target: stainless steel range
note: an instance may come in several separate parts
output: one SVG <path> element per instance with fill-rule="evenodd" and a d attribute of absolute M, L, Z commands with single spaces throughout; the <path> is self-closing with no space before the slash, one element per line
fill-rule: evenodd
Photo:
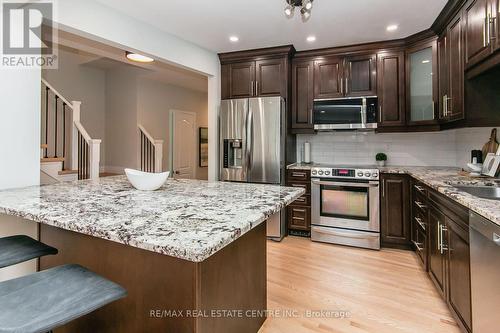
<path fill-rule="evenodd" d="M 315 241 L 374 249 L 380 249 L 380 226 L 379 205 L 380 201 L 379 180 L 379 170 L 375 167 L 358 167 L 333 166 L 327 167 L 323 166 L 311 169 L 311 192 L 312 198 L 311 225 L 311 239 Z"/>

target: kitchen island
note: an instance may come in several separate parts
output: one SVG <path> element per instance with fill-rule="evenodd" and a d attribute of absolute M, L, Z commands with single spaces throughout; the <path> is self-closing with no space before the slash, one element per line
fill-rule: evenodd
<path fill-rule="evenodd" d="M 124 176 L 116 176 L 93 181 L 79 181 L 0 191 L 0 214 L 15 216 L 38 223 L 40 240 L 57 248 L 60 252 L 57 256 L 41 258 L 39 267 L 43 269 L 67 263 L 78 263 L 122 285 L 128 292 L 128 297 L 60 328 L 59 332 L 257 332 L 265 319 L 266 299 L 266 220 L 303 194 L 303 189 L 266 185 L 226 183 L 189 180 L 169 180 L 159 191 L 143 192 L 133 189 Z"/>

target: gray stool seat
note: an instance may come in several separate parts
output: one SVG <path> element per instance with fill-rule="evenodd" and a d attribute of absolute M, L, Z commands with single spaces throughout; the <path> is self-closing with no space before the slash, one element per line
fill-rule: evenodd
<path fill-rule="evenodd" d="M 54 255 L 58 253 L 58 250 L 24 235 L 18 235 L 16 236 L 12 236 L 0 238 L 0 268 L 2 268 L 47 255 Z"/>
<path fill-rule="evenodd" d="M 44 333 L 89 313 L 109 303 L 126 296 L 126 290 L 120 286 L 92 272 L 81 266 L 72 264 L 57 267 L 0 283 L 0 333 Z"/>

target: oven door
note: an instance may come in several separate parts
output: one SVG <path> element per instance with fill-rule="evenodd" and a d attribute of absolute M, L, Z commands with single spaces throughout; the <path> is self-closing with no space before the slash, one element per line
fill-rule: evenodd
<path fill-rule="evenodd" d="M 312 224 L 315 225 L 376 232 L 380 232 L 379 205 L 379 181 L 359 182 L 351 182 L 344 180 L 330 180 L 312 179 L 311 183 L 312 205 Z"/>

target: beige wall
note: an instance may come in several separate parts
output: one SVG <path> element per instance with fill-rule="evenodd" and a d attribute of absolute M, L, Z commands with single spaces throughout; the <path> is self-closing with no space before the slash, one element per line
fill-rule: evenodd
<path fill-rule="evenodd" d="M 106 81 L 106 73 L 104 70 L 80 64 L 88 59 L 84 56 L 80 55 L 69 49 L 63 47 L 59 47 L 59 68 L 55 70 L 42 70 L 42 77 L 45 79 L 65 98 L 69 101 L 81 101 L 81 122 L 89 134 L 94 139 L 101 139 L 104 143 L 105 137 Z M 105 146 L 101 144 L 101 161 L 105 160 Z"/>
<path fill-rule="evenodd" d="M 189 111 L 197 114 L 197 128 L 202 127 L 208 127 L 208 98 L 207 93 L 200 92 L 161 83 L 161 82 L 144 79 L 140 79 L 138 83 L 138 117 L 139 121 L 154 138 L 164 140 L 163 153 L 163 169 L 167 171 L 169 164 L 170 130 L 169 118 L 170 110 L 176 110 Z M 200 168 L 198 159 L 199 155 L 197 149 L 196 153 L 196 179 L 208 179 L 208 167 Z M 198 128 L 196 131 L 196 142 L 198 142 Z"/>

